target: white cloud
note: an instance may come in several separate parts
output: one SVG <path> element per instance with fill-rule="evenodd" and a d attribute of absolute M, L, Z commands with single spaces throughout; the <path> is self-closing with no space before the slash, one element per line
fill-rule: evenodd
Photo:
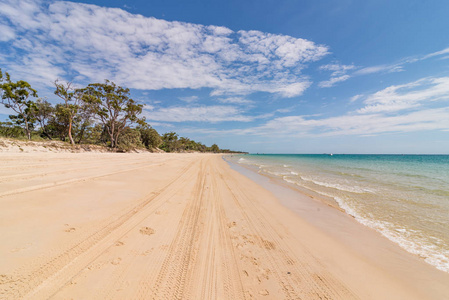
<path fill-rule="evenodd" d="M 434 52 L 424 56 L 422 59 L 427 59 L 432 57 L 439 56 L 447 54 L 449 54 L 449 47 L 447 48 L 446 48 L 442 50 Z"/>
<path fill-rule="evenodd" d="M 344 74 L 346 74 L 346 72 L 355 68 L 355 66 L 353 65 L 345 65 L 339 64 L 333 63 L 335 64 L 329 64 L 320 66 L 320 70 L 324 70 L 333 71 L 332 76 L 340 76 Z"/>
<path fill-rule="evenodd" d="M 153 90 L 179 88 L 211 88 L 213 95 L 243 95 L 255 92 L 266 92 L 288 97 L 300 96 L 310 85 L 310 81 L 301 74 L 307 63 L 319 60 L 328 53 L 328 48 L 304 39 L 255 31 L 233 31 L 228 28 L 162 20 L 132 14 L 118 8 L 107 8 L 91 5 L 62 1 L 5 0 L 0 5 L 0 22 L 10 35 L 15 32 L 16 40 L 0 50 L 0 61 L 4 67 L 31 82 L 42 81 L 49 85 L 56 78 L 89 82 L 100 82 L 107 78 L 119 84 L 132 88 Z"/>
<path fill-rule="evenodd" d="M 380 114 L 372 114 L 346 115 L 321 119 L 315 119 L 305 116 L 293 116 L 277 118 L 269 121 L 262 126 L 241 130 L 235 131 L 234 134 L 244 134 L 286 136 L 326 136 L 349 135 L 368 135 L 397 132 L 406 132 L 430 130 L 449 130 L 449 107 L 434 109 L 428 109 L 399 115 L 391 116 Z"/>
<path fill-rule="evenodd" d="M 282 113 L 286 113 L 291 112 L 293 108 L 284 108 L 282 109 L 277 109 L 276 112 Z"/>
<path fill-rule="evenodd" d="M 245 47 L 244 52 L 248 54 L 257 54 L 252 58 L 262 63 L 267 62 L 274 59 L 279 68 L 284 67 L 292 67 L 299 63 L 315 61 L 328 54 L 328 49 L 324 46 L 316 46 L 313 42 L 303 39 L 294 38 L 289 36 L 271 34 L 252 30 L 254 31 L 239 31 L 240 36 L 239 40 Z"/>
<path fill-rule="evenodd" d="M 174 125 L 170 123 L 158 122 L 151 121 L 149 124 L 152 126 L 157 126 L 169 128 L 173 128 L 175 127 Z"/>
<path fill-rule="evenodd" d="M 408 64 L 414 63 L 428 59 L 434 57 L 445 55 L 449 53 L 449 48 L 445 48 L 445 49 L 428 54 L 420 57 L 404 58 L 400 62 L 392 64 L 386 64 L 374 66 L 367 67 L 356 70 L 352 75 L 365 75 L 382 72 L 390 73 L 395 72 L 400 72 L 404 71 L 404 66 Z"/>
<path fill-rule="evenodd" d="M 356 95 L 351 99 L 363 99 L 364 108 L 343 115 L 324 118 L 319 115 L 300 115 L 275 118 L 260 126 L 239 130 L 226 131 L 222 133 L 248 135 L 285 136 L 292 137 L 297 136 L 321 136 L 354 135 L 362 136 L 389 133 L 435 130 L 449 131 L 449 76 L 439 78 L 425 78 L 402 85 L 392 86 L 370 95 Z"/>
<path fill-rule="evenodd" d="M 143 107 L 144 110 L 151 111 L 155 109 L 155 106 L 147 104 L 144 104 Z"/>
<path fill-rule="evenodd" d="M 143 110 L 143 114 L 147 120 L 153 121 L 172 122 L 207 122 L 214 123 L 228 121 L 250 122 L 254 120 L 254 117 L 243 115 L 244 112 L 233 106 L 224 106 L 218 105 L 216 106 L 200 106 L 188 107 L 174 106 L 165 108 L 161 108 L 150 111 Z"/>
<path fill-rule="evenodd" d="M 318 84 L 321 87 L 331 87 L 335 85 L 336 83 L 348 80 L 351 77 L 348 75 L 341 75 L 343 76 L 335 77 L 331 77 L 330 80 L 326 81 L 323 81 Z"/>
<path fill-rule="evenodd" d="M 351 103 L 356 101 L 363 97 L 363 95 L 361 94 L 357 94 L 359 95 L 356 95 L 350 98 L 350 101 Z"/>
<path fill-rule="evenodd" d="M 403 71 L 403 66 L 400 64 L 394 64 L 392 65 L 382 65 L 367 67 L 358 70 L 353 73 L 355 75 L 365 75 L 382 72 L 389 72 L 387 73 L 395 72 L 399 72 Z"/>
<path fill-rule="evenodd" d="M 280 94 L 281 96 L 286 97 L 293 97 L 297 95 L 301 95 L 311 84 L 311 82 L 309 81 L 301 81 L 303 82 L 298 82 L 284 85 L 280 85 L 277 87 L 273 87 L 273 90 Z"/>
<path fill-rule="evenodd" d="M 218 101 L 222 103 L 233 104 L 251 105 L 255 103 L 255 101 L 254 101 L 239 97 L 230 97 L 226 98 L 219 98 Z"/>
<path fill-rule="evenodd" d="M 192 103 L 197 101 L 198 100 L 198 96 L 189 96 L 185 97 L 179 97 L 180 100 L 187 103 Z"/>
<path fill-rule="evenodd" d="M 15 38 L 15 31 L 11 28 L 7 26 L 0 24 L 0 31 L 1 33 L 0 38 L 0 42 L 7 42 Z"/>
<path fill-rule="evenodd" d="M 444 100 L 449 99 L 449 77 L 444 77 L 440 78 L 427 78 L 423 79 L 403 85 L 391 86 L 387 88 L 368 96 L 364 102 L 366 106 L 358 110 L 359 113 L 392 112 L 407 109 L 415 108 L 433 101 Z"/>
<path fill-rule="evenodd" d="M 345 65 L 339 64 L 333 63 L 335 64 L 329 64 L 320 66 L 320 70 L 332 71 L 330 79 L 326 81 L 322 81 L 317 85 L 320 87 L 326 88 L 334 86 L 336 83 L 348 80 L 351 76 L 347 75 L 346 73 L 350 70 L 354 69 L 356 67 L 353 65 Z"/>

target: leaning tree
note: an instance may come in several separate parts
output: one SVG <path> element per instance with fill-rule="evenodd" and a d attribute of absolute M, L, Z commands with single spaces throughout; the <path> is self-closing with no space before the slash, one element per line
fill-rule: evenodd
<path fill-rule="evenodd" d="M 77 115 L 82 99 L 82 91 L 78 89 L 74 89 L 72 82 L 61 82 L 57 79 L 54 83 L 56 89 L 54 93 L 56 95 L 64 101 L 63 105 L 61 107 L 62 112 L 66 117 L 68 121 L 69 125 L 68 132 L 68 136 L 71 143 L 73 146 L 75 143 L 72 134 L 73 120 Z"/>
<path fill-rule="evenodd" d="M 97 83 L 89 84 L 86 88 L 82 90 L 84 102 L 88 103 L 99 120 L 105 127 L 109 135 L 112 148 L 116 148 L 118 139 L 121 132 L 127 127 L 134 123 L 143 123 L 143 119 L 141 119 L 137 116 L 142 112 L 142 105 L 137 103 L 132 99 L 130 97 L 129 89 L 118 86 L 114 83 L 106 79 L 105 83 Z"/>

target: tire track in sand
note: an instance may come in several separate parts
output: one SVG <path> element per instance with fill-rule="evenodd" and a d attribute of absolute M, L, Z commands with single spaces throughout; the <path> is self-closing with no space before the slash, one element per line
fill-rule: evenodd
<path fill-rule="evenodd" d="M 262 264 L 269 267 L 266 273 L 258 274 L 268 279 L 268 274 L 275 277 L 277 283 L 281 288 L 285 299 L 357 299 L 357 297 L 323 268 L 316 259 L 315 261 L 316 265 L 310 266 L 304 263 L 302 263 L 314 257 L 311 253 L 302 248 L 303 255 L 308 256 L 308 259 L 297 258 L 294 254 L 299 252 L 291 248 L 285 237 L 285 233 L 281 233 L 272 225 L 275 220 L 267 217 L 271 214 L 256 203 L 246 192 L 233 178 L 226 178 L 220 173 L 220 183 L 226 186 L 225 190 L 230 192 L 233 200 L 240 213 L 249 232 L 244 237 L 248 242 L 249 248 L 256 246 L 259 250 L 262 256 L 258 258 L 251 255 L 254 251 L 250 250 L 243 254 L 243 258 L 250 261 L 260 269 Z M 241 232 L 235 235 L 236 239 L 243 237 Z M 262 290 L 258 293 L 265 295 L 266 290 Z"/>
<path fill-rule="evenodd" d="M 119 174 L 133 171 L 157 165 L 162 165 L 158 162 L 137 167 L 124 170 L 116 171 L 102 174 L 71 179 L 58 181 L 50 183 L 40 184 L 26 187 L 12 190 L 6 192 L 0 193 L 0 198 L 1 198 L 18 194 L 30 192 L 38 190 L 46 189 L 74 183 L 81 182 L 90 181 L 110 176 Z"/>
<path fill-rule="evenodd" d="M 55 293 L 66 283 L 109 247 L 115 244 L 116 241 L 150 213 L 145 208 L 156 199 L 165 197 L 167 193 L 172 193 L 174 189 L 170 189 L 171 186 L 176 186 L 180 180 L 184 178 L 188 180 L 193 166 L 195 162 L 191 162 L 186 167 L 179 171 L 179 175 L 156 193 L 151 196 L 145 198 L 137 205 L 120 216 L 110 220 L 110 223 L 94 232 L 83 240 L 52 259 L 48 261 L 24 277 L 22 276 L 17 280 L 1 286 L 0 290 L 2 294 L 12 299 L 21 298 L 47 298 Z"/>
<path fill-rule="evenodd" d="M 184 293 L 189 266 L 195 262 L 195 255 L 197 251 L 194 246 L 197 242 L 199 237 L 199 223 L 200 213 L 202 206 L 203 198 L 202 196 L 205 179 L 204 172 L 204 161 L 201 160 L 199 173 L 197 174 L 196 183 L 179 223 L 176 235 L 169 247 L 167 256 L 162 265 L 153 287 L 151 299 L 189 299 Z"/>

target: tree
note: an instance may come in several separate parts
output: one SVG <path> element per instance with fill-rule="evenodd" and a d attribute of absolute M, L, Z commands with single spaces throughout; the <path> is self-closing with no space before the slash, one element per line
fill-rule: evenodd
<path fill-rule="evenodd" d="M 72 136 L 72 131 L 73 121 L 79 110 L 80 104 L 82 97 L 82 90 L 75 90 L 72 83 L 70 82 L 61 83 L 57 80 L 54 82 L 56 89 L 54 93 L 60 98 L 64 101 L 62 108 L 62 113 L 67 116 L 68 121 L 69 125 L 68 132 L 68 136 L 71 143 L 73 145 L 75 144 L 74 140 Z"/>
<path fill-rule="evenodd" d="M 53 113 L 50 119 L 47 124 L 46 129 L 47 133 L 53 138 L 57 138 L 65 142 L 68 135 L 69 124 L 69 120 L 65 108 L 63 104 L 57 104 L 54 108 Z"/>
<path fill-rule="evenodd" d="M 28 97 L 37 97 L 37 91 L 33 89 L 29 83 L 22 80 L 15 82 L 11 81 L 10 75 L 7 72 L 4 79 L 0 69 L 0 75 L 1 81 L 0 88 L 2 92 L 1 103 L 7 108 L 11 109 L 18 114 L 15 116 L 10 116 L 10 119 L 15 121 L 18 124 L 23 124 L 26 135 L 29 140 L 31 139 L 31 129 L 34 122 L 33 116 L 33 112 L 35 108 L 35 103 Z"/>
<path fill-rule="evenodd" d="M 9 138 L 17 138 L 23 136 L 24 132 L 23 133 L 23 128 L 14 124 L 11 122 L 5 121 L 7 122 L 0 122 L 0 136 L 3 136 Z"/>
<path fill-rule="evenodd" d="M 55 110 L 53 106 L 47 100 L 39 98 L 36 102 L 35 104 L 34 117 L 38 122 L 41 128 L 42 132 L 43 136 L 44 135 L 51 140 L 52 138 L 48 131 L 48 123 L 51 119 Z"/>
<path fill-rule="evenodd" d="M 178 151 L 180 144 L 180 143 L 178 139 L 178 134 L 175 132 L 169 132 L 164 134 L 163 133 L 162 139 L 163 143 L 161 147 L 161 149 L 162 149 L 167 152 L 173 152 Z"/>
<path fill-rule="evenodd" d="M 117 149 L 120 151 L 126 152 L 137 148 L 141 148 L 143 147 L 141 139 L 141 135 L 139 131 L 136 129 L 126 127 L 122 132 L 117 142 Z"/>
<path fill-rule="evenodd" d="M 145 124 L 138 126 L 137 129 L 140 132 L 141 136 L 141 140 L 143 144 L 146 148 L 152 150 L 150 149 L 156 148 L 160 146 L 162 142 L 162 138 L 161 137 L 156 130 L 146 123 Z"/>
<path fill-rule="evenodd" d="M 218 153 L 220 150 L 218 146 L 219 145 L 213 144 L 210 148 L 211 151 L 215 153 Z"/>
<path fill-rule="evenodd" d="M 114 83 L 106 80 L 104 84 L 99 83 L 89 84 L 86 88 L 82 90 L 83 96 L 83 100 L 91 105 L 95 114 L 101 122 L 106 128 L 109 135 L 112 148 L 116 148 L 118 139 L 121 132 L 127 127 L 134 123 L 143 123 L 143 120 L 138 118 L 138 116 L 142 111 L 142 105 L 137 103 L 129 97 L 129 89 L 118 86 Z"/>

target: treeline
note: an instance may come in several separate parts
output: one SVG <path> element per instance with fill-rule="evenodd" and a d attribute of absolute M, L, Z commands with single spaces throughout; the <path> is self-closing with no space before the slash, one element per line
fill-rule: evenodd
<path fill-rule="evenodd" d="M 183 152 L 188 151 L 211 152 L 234 152 L 226 149 L 221 149 L 215 144 L 209 147 L 184 137 L 180 137 L 174 131 L 161 135 L 149 125 L 141 115 L 143 105 L 137 103 L 131 98 L 129 89 L 121 87 L 108 80 L 103 83 L 92 83 L 83 88 L 75 88 L 71 82 L 54 81 L 55 89 L 54 94 L 62 101 L 54 106 L 45 99 L 39 98 L 36 90 L 32 88 L 28 82 L 20 80 L 14 83 L 7 72 L 3 74 L 0 68 L 0 84 L 1 102 L 6 108 L 10 108 L 15 114 L 9 116 L 9 120 L 5 122 L 0 122 L 0 135 L 6 137 L 31 139 L 36 137 L 44 139 L 66 141 L 72 144 L 95 144 L 107 146 L 119 151 L 127 151 L 138 148 L 145 148 L 152 150 L 159 148 L 167 152 Z"/>

